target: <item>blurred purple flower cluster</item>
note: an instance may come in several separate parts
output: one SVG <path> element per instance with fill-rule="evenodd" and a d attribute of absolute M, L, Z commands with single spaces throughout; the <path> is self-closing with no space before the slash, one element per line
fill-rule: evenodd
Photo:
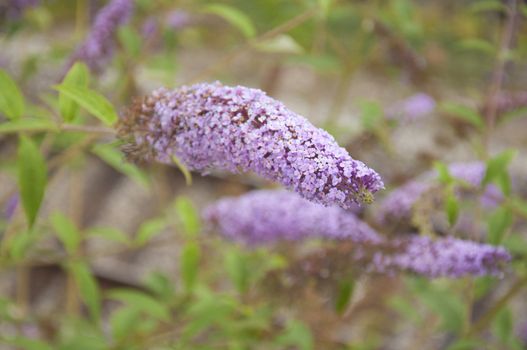
<path fill-rule="evenodd" d="M 388 118 L 393 119 L 398 119 L 409 122 L 416 121 L 430 114 L 435 109 L 436 103 L 434 99 L 427 94 L 423 93 L 418 93 L 411 96 L 406 99 L 399 102 L 393 105 L 386 110 L 386 114 Z"/>
<path fill-rule="evenodd" d="M 263 190 L 248 193 L 237 198 L 222 199 L 205 209 L 204 218 L 216 228 L 218 232 L 229 239 L 245 243 L 253 246 L 280 241 L 299 241 L 309 238 L 321 238 L 354 241 L 353 249 L 349 254 L 350 263 L 362 265 L 368 272 L 390 274 L 402 271 L 407 271 L 430 278 L 443 277 L 457 278 L 466 275 L 499 274 L 502 265 L 510 261 L 510 254 L 503 248 L 449 237 L 434 240 L 429 237 L 417 236 L 409 236 L 392 239 L 384 238 L 350 212 L 336 207 L 326 207 L 304 200 L 294 193 L 284 191 Z"/>
<path fill-rule="evenodd" d="M 40 3 L 40 0 L 4 0 L 0 6 L 0 18 L 12 19 L 16 19 L 20 17 L 26 9 L 36 6 Z"/>
<path fill-rule="evenodd" d="M 283 190 L 262 190 L 250 192 L 240 197 L 222 199 L 205 209 L 204 218 L 215 225 L 224 236 L 230 239 L 252 245 L 271 243 L 281 240 L 294 241 L 310 238 L 345 239 L 355 242 L 380 242 L 380 236 L 365 223 L 361 221 L 353 214 L 338 207 L 325 207 L 302 198 L 294 193 Z"/>
<path fill-rule="evenodd" d="M 70 59 L 68 66 L 70 66 L 76 61 L 82 61 L 86 63 L 92 71 L 99 72 L 103 70 L 104 66 L 108 64 L 112 56 L 115 44 L 114 36 L 118 28 L 127 22 L 132 14 L 134 6 L 133 0 L 111 0 L 107 5 L 100 10 L 97 14 L 87 37 Z"/>
<path fill-rule="evenodd" d="M 404 219 L 410 216 L 414 205 L 425 192 L 434 187 L 434 181 L 437 177 L 437 172 L 433 171 L 426 173 L 414 180 L 412 180 L 391 192 L 380 204 L 380 209 L 378 218 L 383 222 L 390 218 Z M 450 164 L 448 168 L 451 175 L 455 178 L 463 181 L 476 188 L 480 186 L 485 174 L 486 166 L 483 162 L 475 161 L 474 162 L 454 163 Z M 494 207 L 502 200 L 502 194 L 495 185 L 491 184 L 486 187 L 484 194 L 480 198 L 482 205 L 489 207 Z"/>
<path fill-rule="evenodd" d="M 452 237 L 442 238 L 434 240 L 429 237 L 419 236 L 415 237 L 394 239 L 388 243 L 392 249 L 400 247 L 402 252 L 384 254 L 380 251 L 376 252 L 369 268 L 375 272 L 386 273 L 401 271 L 409 271 L 430 278 L 445 277 L 456 278 L 468 275 L 480 276 L 489 274 L 494 275 L 499 274 L 501 266 L 511 260 L 510 254 L 504 248 L 475 242 L 457 239 Z"/>
<path fill-rule="evenodd" d="M 314 126 L 305 118 L 289 110 L 282 103 L 267 96 L 263 91 L 240 86 L 230 87 L 217 83 L 209 84 L 205 83 L 191 86 L 184 86 L 173 91 L 159 89 L 135 104 L 121 120 L 118 127 L 119 136 L 128 144 L 125 149 L 129 157 L 171 163 L 175 156 L 190 169 L 206 173 L 213 169 L 240 172 L 252 171 L 268 179 L 279 182 L 309 200 L 327 205 L 338 205 L 345 209 L 352 208 L 356 203 L 373 201 L 372 194 L 385 187 L 379 175 L 363 163 L 352 158 L 345 149 L 339 146 L 330 134 Z"/>

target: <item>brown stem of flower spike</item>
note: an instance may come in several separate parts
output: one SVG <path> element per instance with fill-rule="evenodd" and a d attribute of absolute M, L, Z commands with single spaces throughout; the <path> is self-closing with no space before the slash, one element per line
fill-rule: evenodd
<path fill-rule="evenodd" d="M 506 65 L 510 60 L 509 52 L 514 44 L 514 34 L 517 28 L 520 17 L 518 10 L 518 5 L 517 0 L 510 0 L 507 10 L 507 21 L 502 33 L 501 44 L 500 48 L 497 54 L 497 58 L 492 77 L 491 83 L 486 97 L 484 106 L 486 125 L 487 127 L 485 132 L 484 143 L 487 149 L 490 137 L 490 136 L 495 126 L 498 108 L 498 101 L 500 92 L 502 88 L 505 72 Z"/>

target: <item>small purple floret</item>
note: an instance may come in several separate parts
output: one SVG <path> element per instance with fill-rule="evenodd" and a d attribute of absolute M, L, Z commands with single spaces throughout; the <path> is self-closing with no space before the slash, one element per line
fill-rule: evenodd
<path fill-rule="evenodd" d="M 379 175 L 363 163 L 352 158 L 345 149 L 339 146 L 330 134 L 314 126 L 305 118 L 287 109 L 285 105 L 267 96 L 263 91 L 240 86 L 230 87 L 217 83 L 208 83 L 182 87 L 173 91 L 158 89 L 131 108 L 118 127 L 120 137 L 128 142 L 128 157 L 172 163 L 174 155 L 191 170 L 207 173 L 214 169 L 237 173 L 251 171 L 268 179 L 279 182 L 309 200 L 327 205 L 338 205 L 346 209 L 353 207 L 355 203 L 372 201 L 372 194 L 385 187 Z"/>

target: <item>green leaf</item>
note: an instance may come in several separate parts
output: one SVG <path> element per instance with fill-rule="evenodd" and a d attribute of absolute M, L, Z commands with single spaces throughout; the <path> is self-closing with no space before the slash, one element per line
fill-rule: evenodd
<path fill-rule="evenodd" d="M 146 221 L 142 223 L 137 232 L 134 243 L 140 246 L 145 244 L 149 241 L 155 236 L 159 234 L 164 230 L 166 226 L 166 221 L 162 218 L 155 218 Z"/>
<path fill-rule="evenodd" d="M 183 248 L 181 254 L 180 269 L 181 267 L 181 276 L 184 286 L 187 291 L 192 291 L 196 283 L 197 279 L 198 270 L 201 253 L 200 247 L 194 242 L 187 242 Z"/>
<path fill-rule="evenodd" d="M 513 221 L 513 217 L 512 213 L 508 208 L 500 207 L 493 212 L 487 219 L 488 233 L 488 243 L 496 245 L 500 244 L 504 237 L 505 232 L 511 225 Z"/>
<path fill-rule="evenodd" d="M 118 117 L 112 105 L 104 96 L 93 90 L 79 86 L 71 86 L 62 84 L 54 87 L 57 91 L 70 98 L 77 103 L 91 114 L 107 125 L 111 126 L 113 124 L 117 121 Z"/>
<path fill-rule="evenodd" d="M 502 245 L 514 255 L 522 255 L 527 257 L 527 240 L 519 234 L 511 234 L 503 240 Z"/>
<path fill-rule="evenodd" d="M 19 337 L 15 337 L 17 338 L 9 338 L 5 339 L 6 343 L 10 345 L 12 345 L 25 350 L 52 350 L 55 348 L 43 341 L 34 339 L 25 338 Z"/>
<path fill-rule="evenodd" d="M 131 305 L 132 306 L 123 307 L 113 312 L 110 318 L 110 322 L 112 333 L 116 340 L 122 341 L 122 340 L 131 335 L 134 334 L 134 330 L 139 322 L 141 322 L 141 310 Z"/>
<path fill-rule="evenodd" d="M 125 48 L 127 54 L 132 57 L 138 57 L 141 51 L 141 38 L 137 32 L 132 26 L 126 25 L 128 26 L 123 26 L 119 28 L 118 32 L 118 36 L 119 40 Z"/>
<path fill-rule="evenodd" d="M 51 216 L 51 223 L 53 227 L 56 232 L 58 237 L 64 246 L 67 252 L 72 255 L 76 253 L 81 241 L 81 235 L 79 231 L 72 221 L 61 213 L 57 212 Z"/>
<path fill-rule="evenodd" d="M 490 11 L 495 12 L 501 12 L 506 13 L 507 9 L 507 8 L 501 1 L 495 0 L 479 0 L 475 2 L 469 7 L 470 12 L 475 13 Z"/>
<path fill-rule="evenodd" d="M 121 243 L 128 244 L 130 243 L 129 237 L 124 233 L 116 228 L 108 227 L 96 227 L 91 229 L 86 233 L 91 236 L 99 236 L 108 240 Z"/>
<path fill-rule="evenodd" d="M 30 228 L 34 224 L 43 198 L 47 181 L 47 168 L 44 158 L 37 147 L 31 139 L 26 136 L 21 136 L 19 144 L 17 166 L 18 164 L 18 183 L 22 202 Z"/>
<path fill-rule="evenodd" d="M 447 165 L 441 162 L 434 162 L 434 167 L 438 175 L 438 179 L 440 183 L 447 184 L 451 184 L 454 180 L 454 178 L 450 173 L 449 169 Z"/>
<path fill-rule="evenodd" d="M 146 277 L 145 283 L 146 287 L 154 293 L 158 297 L 166 301 L 170 300 L 174 295 L 174 286 L 167 276 L 159 272 L 153 272 Z"/>
<path fill-rule="evenodd" d="M 181 223 L 183 227 L 183 230 L 187 237 L 193 237 L 197 236 L 201 229 L 200 220 L 198 213 L 195 208 L 191 201 L 186 197 L 182 196 L 178 196 L 174 202 L 174 206 L 178 216 L 178 218 Z"/>
<path fill-rule="evenodd" d="M 70 86 L 75 87 L 88 88 L 89 80 L 90 76 L 88 67 L 84 63 L 80 62 L 76 62 L 70 69 L 64 78 L 62 82 L 62 86 Z M 59 94 L 59 107 L 60 113 L 63 119 L 68 122 L 74 120 L 77 115 L 78 111 L 78 103 L 63 93 L 61 91 Z"/>
<path fill-rule="evenodd" d="M 101 305 L 101 300 L 100 293 L 97 282 L 90 269 L 84 262 L 76 261 L 68 264 L 67 267 L 74 279 L 80 294 L 81 298 L 88 308 L 91 317 L 94 322 L 98 323 L 100 319 Z"/>
<path fill-rule="evenodd" d="M 478 52 L 483 54 L 492 55 L 496 53 L 496 46 L 486 40 L 477 38 L 471 38 L 469 39 L 464 39 L 458 43 L 458 47 L 464 50 Z"/>
<path fill-rule="evenodd" d="M 31 230 L 32 231 L 25 231 L 17 233 L 9 242 L 10 246 L 9 247 L 9 253 L 11 258 L 16 262 L 22 261 L 30 247 L 37 241 L 38 237 L 35 231 Z"/>
<path fill-rule="evenodd" d="M 355 284 L 352 279 L 345 279 L 340 283 L 337 297 L 335 301 L 335 309 L 338 314 L 342 314 L 347 308 L 351 300 L 353 293 Z"/>
<path fill-rule="evenodd" d="M 241 31 L 245 37 L 250 38 L 254 37 L 256 33 L 254 26 L 250 18 L 242 12 L 236 8 L 223 4 L 212 4 L 204 7 L 204 12 L 214 14 L 219 16 Z"/>
<path fill-rule="evenodd" d="M 141 170 L 133 164 L 125 161 L 122 152 L 116 149 L 110 144 L 97 144 L 92 148 L 92 152 L 112 167 L 129 177 L 136 182 L 141 185 L 147 187 L 150 185 L 149 179 L 145 172 Z"/>
<path fill-rule="evenodd" d="M 509 308 L 504 308 L 499 311 L 493 323 L 493 330 L 496 335 L 500 341 L 504 344 L 508 344 L 513 334 L 513 319 L 512 314 Z"/>
<path fill-rule="evenodd" d="M 0 112 L 10 119 L 19 119 L 23 116 L 24 112 L 25 103 L 24 98 L 19 88 L 13 79 L 9 75 L 8 73 L 1 69 L 0 70 Z"/>
<path fill-rule="evenodd" d="M 108 297 L 122 302 L 135 308 L 143 313 L 152 317 L 157 320 L 168 321 L 170 318 L 170 314 L 166 306 L 161 303 L 151 296 L 142 292 L 125 289 L 116 289 L 108 292 Z"/>
<path fill-rule="evenodd" d="M 333 0 L 318 0 L 318 6 L 320 7 L 322 18 L 327 18 L 330 12 L 331 7 L 333 2 Z"/>
<path fill-rule="evenodd" d="M 0 134 L 13 133 L 23 132 L 52 131 L 59 131 L 59 128 L 52 122 L 47 120 L 39 119 L 33 119 L 23 118 L 25 119 L 14 120 L 6 122 L 0 124 Z"/>
<path fill-rule="evenodd" d="M 250 272 L 248 262 L 246 256 L 241 252 L 237 250 L 231 250 L 226 253 L 225 258 L 225 268 L 231 280 L 239 293 L 242 294 L 246 292 L 249 286 L 249 278 Z"/>
<path fill-rule="evenodd" d="M 310 329 L 306 325 L 299 321 L 290 321 L 288 325 L 283 334 L 282 334 L 276 339 L 276 343 L 280 345 L 289 347 L 290 346 L 297 348 L 300 350 L 309 350 L 313 349 L 314 344 L 312 335 Z"/>
<path fill-rule="evenodd" d="M 452 344 L 446 349 L 449 350 L 469 350 L 480 349 L 483 344 L 482 344 L 481 340 L 471 339 L 459 339 Z"/>
<path fill-rule="evenodd" d="M 263 52 L 275 53 L 292 54 L 300 54 L 304 53 L 304 48 L 294 39 L 290 36 L 286 34 L 282 34 L 266 40 L 257 42 L 253 44 L 255 48 Z"/>
<path fill-rule="evenodd" d="M 507 169 L 509 163 L 513 160 L 517 153 L 517 150 L 511 150 L 507 150 L 499 154 L 492 158 L 487 161 L 487 166 L 485 175 L 482 184 L 483 186 L 491 182 L 496 179 L 506 175 L 508 176 Z"/>
<path fill-rule="evenodd" d="M 440 108 L 442 111 L 456 118 L 467 122 L 478 128 L 483 128 L 484 124 L 481 115 L 476 111 L 469 107 L 449 102 L 441 104 Z"/>
<path fill-rule="evenodd" d="M 450 226 L 453 226 L 456 222 L 458 218 L 459 210 L 459 203 L 453 191 L 449 191 L 446 198 L 445 205 L 445 209 Z"/>

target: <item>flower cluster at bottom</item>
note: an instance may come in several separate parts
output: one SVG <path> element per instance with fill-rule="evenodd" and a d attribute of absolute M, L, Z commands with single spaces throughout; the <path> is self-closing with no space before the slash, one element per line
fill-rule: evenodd
<path fill-rule="evenodd" d="M 343 240 L 351 243 L 348 248 L 339 250 L 333 257 L 370 273 L 392 274 L 403 270 L 431 278 L 442 277 L 458 278 L 467 275 L 479 276 L 489 274 L 496 275 L 500 273 L 503 266 L 512 258 L 504 248 L 450 237 L 434 239 L 427 237 L 410 235 L 392 239 L 383 238 L 364 222 L 357 218 L 353 212 L 334 207 L 325 207 L 308 201 L 293 193 L 281 190 L 263 190 L 251 192 L 240 197 L 223 199 L 205 209 L 204 214 L 205 219 L 216 227 L 221 234 L 230 239 L 252 245 L 257 245 L 275 242 L 281 240 L 299 240 L 309 238 L 322 238 Z M 324 254 L 324 258 L 331 259 L 333 254 Z"/>

